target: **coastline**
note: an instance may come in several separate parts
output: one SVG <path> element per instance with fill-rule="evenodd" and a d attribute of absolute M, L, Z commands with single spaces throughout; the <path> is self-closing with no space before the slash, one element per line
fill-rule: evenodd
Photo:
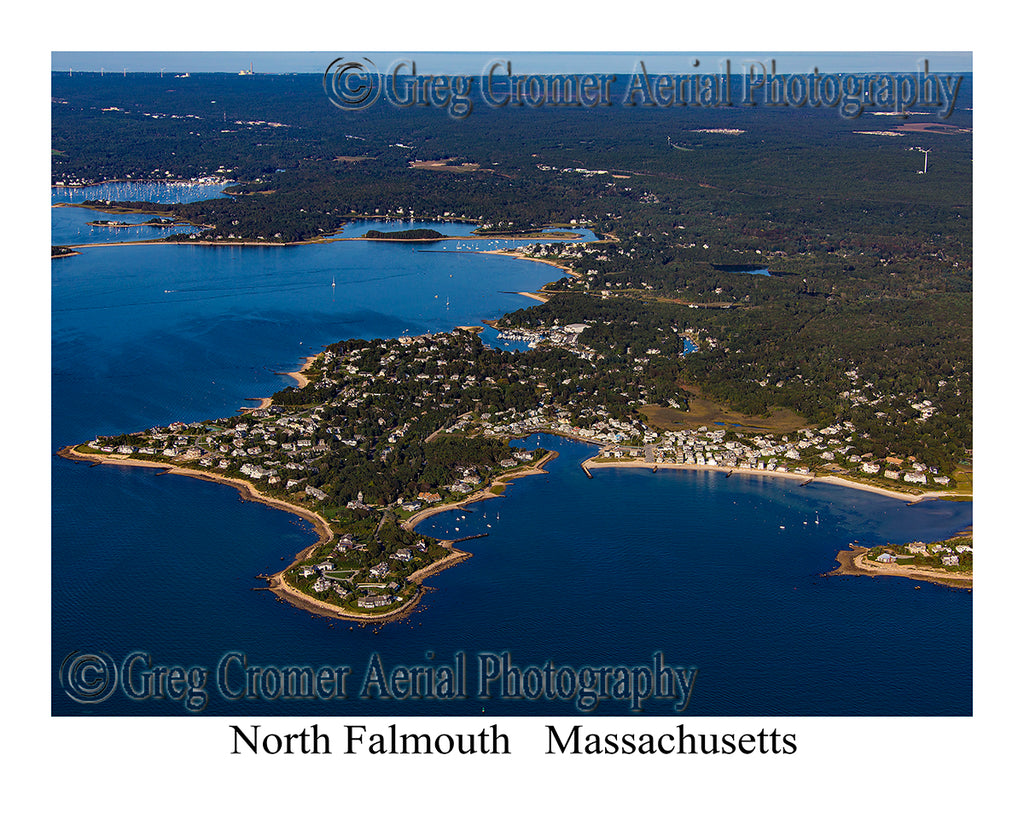
<path fill-rule="evenodd" d="M 104 456 L 74 452 L 72 444 L 60 450 L 61 457 L 95 463 L 160 468 L 171 474 L 178 474 L 233 486 L 243 497 L 299 516 L 312 523 L 317 534 L 317 541 L 299 552 L 287 567 L 267 577 L 267 589 L 281 600 L 313 614 L 362 623 L 384 623 L 405 618 L 414 610 L 426 591 L 421 584 L 415 594 L 397 609 L 379 614 L 353 612 L 309 596 L 289 584 L 285 576 L 287 572 L 333 538 L 334 534 L 327 520 L 310 509 L 265 495 L 247 481 L 162 462 L 147 461 L 126 456 Z M 650 463 L 635 460 L 597 461 L 591 456 L 580 464 L 585 471 L 608 467 L 645 468 L 654 472 L 660 469 L 688 469 L 796 479 L 804 484 L 816 481 L 879 494 L 911 504 L 925 500 L 964 495 L 954 491 L 913 494 L 876 486 L 833 475 L 818 476 L 713 465 Z M 293 242 L 264 242 L 168 241 L 160 239 L 69 245 L 70 255 L 78 255 L 79 248 L 159 244 L 178 245 L 277 247 L 344 241 L 397 241 L 404 242 L 477 241 L 501 237 L 445 237 L 441 239 L 398 239 L 328 236 Z M 505 485 L 518 478 L 547 472 L 543 466 L 559 455 L 549 451 L 536 464 L 513 470 L 460 501 L 422 510 L 400 524 L 410 532 L 430 516 L 499 496 Z M 838 557 L 840 568 L 828 574 L 875 575 L 895 575 L 963 588 L 964 583 L 949 582 L 948 578 L 930 576 L 927 570 L 910 571 L 858 563 L 856 553 L 844 561 L 842 551 Z M 427 578 L 472 557 L 472 553 L 458 549 L 451 540 L 442 540 L 448 554 L 411 574 L 408 579 L 418 584 Z M 470 251 L 548 264 L 574 279 L 581 276 L 567 265 L 550 259 L 536 258 L 513 250 L 474 250 Z M 322 353 L 305 356 L 297 371 L 278 374 L 290 376 L 300 389 L 311 383 L 306 373 Z M 599 442 L 566 433 L 540 429 L 536 431 L 600 446 Z M 258 406 L 239 409 L 244 412 L 270 408 L 273 398 L 260 398 Z M 519 292 L 522 296 L 544 303 L 551 297 L 544 293 Z M 972 585 L 972 577 L 967 577 L 966 586 Z"/>
<path fill-rule="evenodd" d="M 285 568 L 267 577 L 267 590 L 283 601 L 316 615 L 362 623 L 384 623 L 403 619 L 413 611 L 426 592 L 422 584 L 416 594 L 397 609 L 377 614 L 352 612 L 309 596 L 290 585 L 285 577 L 287 572 L 333 538 L 334 534 L 328 521 L 310 509 L 265 495 L 248 481 L 166 463 L 116 455 L 77 452 L 74 445 L 66 445 L 55 454 L 68 460 L 96 464 L 163 469 L 165 474 L 181 475 L 230 486 L 238 490 L 242 498 L 295 514 L 313 524 L 318 539 L 299 552 Z M 503 486 L 516 478 L 537 474 L 546 474 L 543 465 L 558 456 L 556 452 L 549 452 L 536 464 L 504 475 L 498 480 L 463 500 L 423 511 L 402 523 L 404 530 L 413 531 L 415 525 L 434 514 L 500 495 L 491 490 L 497 486 Z M 456 548 L 452 540 L 440 540 L 448 553 L 440 559 L 412 573 L 408 579 L 417 583 L 471 557 L 472 553 Z M 307 358 L 306 368 L 316 356 Z"/>
<path fill-rule="evenodd" d="M 361 623 L 382 624 L 406 618 L 416 608 L 425 593 L 422 581 L 472 557 L 472 553 L 456 548 L 452 540 L 439 541 L 448 553 L 443 557 L 411 574 L 408 579 L 420 585 L 415 595 L 397 609 L 379 614 L 359 614 L 314 598 L 287 583 L 286 573 L 334 537 L 329 521 L 310 509 L 265 495 L 248 481 L 166 463 L 116 455 L 77 452 L 74 445 L 67 445 L 58 451 L 58 455 L 69 460 L 100 464 L 164 469 L 166 474 L 175 474 L 230 486 L 238 490 L 244 500 L 250 500 L 297 515 L 312 524 L 318 539 L 299 552 L 285 568 L 267 577 L 267 589 L 282 601 L 315 615 Z M 838 567 L 823 576 L 897 576 L 959 588 L 973 588 L 973 575 L 954 577 L 940 571 L 895 566 L 867 565 L 864 556 L 869 550 L 865 547 L 854 547 L 837 553 Z M 695 464 L 652 464 L 640 461 L 595 461 L 592 456 L 580 464 L 589 475 L 592 469 L 623 467 L 631 468 L 711 471 L 799 479 L 803 482 L 815 480 L 878 493 L 902 500 L 915 502 L 926 497 L 910 495 L 828 476 L 820 478 L 788 473 Z M 501 489 L 518 478 L 546 473 L 544 466 L 559 455 L 557 451 L 549 451 L 536 463 L 510 472 L 462 500 L 422 510 L 401 523 L 402 528 L 411 531 L 430 516 L 501 496 Z M 303 385 L 308 382 L 303 373 L 318 356 L 307 356 L 303 367 L 297 373 L 288 373 Z M 552 433 L 566 438 L 585 441 L 575 436 Z M 261 399 L 261 406 L 269 405 L 270 399 Z M 942 493 L 926 493 L 940 498 Z"/>
<path fill-rule="evenodd" d="M 267 577 L 267 589 L 280 599 L 311 613 L 359 622 L 385 622 L 406 616 L 420 600 L 423 593 L 422 589 L 399 609 L 379 614 L 361 614 L 350 612 L 308 596 L 287 583 L 285 573 L 333 538 L 334 534 L 327 520 L 315 512 L 304 507 L 264 495 L 247 481 L 156 461 L 76 452 L 73 445 L 67 445 L 58 451 L 58 455 L 68 460 L 99 464 L 162 469 L 168 474 L 181 475 L 230 486 L 238 490 L 243 498 L 295 514 L 312 523 L 317 534 L 317 540 L 299 552 L 287 567 Z M 454 549 L 451 554 L 421 570 L 432 574 L 468 557 L 469 553 Z"/>
<path fill-rule="evenodd" d="M 862 576 L 875 577 L 880 576 L 901 577 L 912 580 L 932 583 L 949 587 L 973 590 L 973 574 L 959 574 L 937 570 L 906 566 L 877 564 L 867 561 L 866 554 L 870 551 L 867 547 L 851 546 L 850 548 L 839 551 L 836 559 L 840 565 L 822 576 Z"/>
<path fill-rule="evenodd" d="M 474 241 L 507 240 L 522 238 L 515 236 L 448 236 L 432 239 L 398 239 L 336 236 L 331 235 L 290 242 L 252 241 L 213 241 L 207 240 L 185 241 L 173 241 L 157 237 L 120 242 L 116 241 L 75 244 L 66 246 L 73 249 L 96 247 L 134 246 L 153 245 L 176 245 L 217 247 L 221 246 L 234 247 L 293 247 L 306 245 L 348 241 L 433 243 L 451 241 Z M 502 250 L 474 250 L 469 252 L 495 254 L 548 264 L 559 268 L 574 278 L 580 277 L 571 268 L 550 260 L 539 259 L 517 252 Z M 202 229 L 202 227 L 186 221 L 165 227 L 194 228 Z M 148 215 L 156 212 L 124 210 L 111 213 L 140 213 Z M 78 204 L 55 204 L 50 207 L 78 207 Z M 131 227 L 145 226 L 141 225 L 125 225 Z"/>
<path fill-rule="evenodd" d="M 312 614 L 359 623 L 374 623 L 381 624 L 402 619 L 410 614 L 424 595 L 424 590 L 421 586 L 413 597 L 397 609 L 382 614 L 360 614 L 348 611 L 305 594 L 287 583 L 284 574 L 301 559 L 298 555 L 295 562 L 285 569 L 267 578 L 267 589 L 281 600 Z"/>
<path fill-rule="evenodd" d="M 583 462 L 582 466 L 587 469 L 614 468 L 644 468 L 652 471 L 665 469 L 673 470 L 711 471 L 754 476 L 771 477 L 793 480 L 799 480 L 803 483 L 819 482 L 882 495 L 909 503 L 915 503 L 927 500 L 942 499 L 949 497 L 964 497 L 964 493 L 953 490 L 944 492 L 932 491 L 918 495 L 858 482 L 850 479 L 831 475 L 822 476 L 714 465 L 657 463 L 633 460 L 597 461 L 592 457 Z"/>
<path fill-rule="evenodd" d="M 555 267 L 563 271 L 569 276 L 573 278 L 580 278 L 580 275 L 566 265 L 552 260 L 536 258 L 517 251 L 503 250 L 485 250 L 481 251 L 468 251 L 491 255 L 496 255 L 513 258 L 545 264 Z M 529 295 L 524 293 L 523 295 Z"/>
<path fill-rule="evenodd" d="M 543 466 L 558 456 L 558 453 L 549 451 L 535 464 L 515 470 L 502 476 L 497 480 L 483 488 L 461 500 L 426 509 L 416 513 L 400 525 L 408 531 L 415 531 L 415 527 L 428 518 L 439 513 L 459 509 L 469 504 L 493 498 L 502 497 L 501 493 L 493 491 L 498 485 L 504 487 L 513 480 L 530 475 L 547 474 Z M 424 571 L 432 567 L 425 567 Z M 470 553 L 465 553 L 468 558 Z"/>
<path fill-rule="evenodd" d="M 309 379 L 305 374 L 320 354 L 304 357 L 302 365 L 297 371 L 291 372 L 277 373 L 294 379 L 298 388 L 303 388 L 309 383 Z M 257 406 L 253 407 L 240 407 L 238 412 L 251 413 L 257 410 L 263 410 L 267 409 L 273 404 L 273 397 L 263 397 L 261 398 L 255 398 L 245 399 L 259 402 Z"/>
<path fill-rule="evenodd" d="M 320 354 L 320 353 L 305 357 L 304 362 L 297 371 L 293 372 L 279 373 L 292 378 L 297 382 L 297 387 L 301 389 L 309 384 L 309 379 L 304 373 L 309 369 Z M 271 398 L 263 398 L 259 408 L 265 408 L 270 405 L 268 403 L 265 407 L 262 402 L 272 402 Z"/>
<path fill-rule="evenodd" d="M 68 445 L 58 450 L 57 455 L 68 460 L 110 465 L 151 468 L 165 470 L 165 474 L 181 475 L 231 486 L 239 491 L 243 499 L 257 502 L 298 515 L 312 524 L 318 535 L 318 541 L 303 550 L 295 559 L 298 560 L 332 538 L 333 533 L 327 520 L 310 509 L 265 495 L 249 482 L 242 479 L 219 475 L 183 466 L 123 456 L 77 452 L 74 445 Z"/>

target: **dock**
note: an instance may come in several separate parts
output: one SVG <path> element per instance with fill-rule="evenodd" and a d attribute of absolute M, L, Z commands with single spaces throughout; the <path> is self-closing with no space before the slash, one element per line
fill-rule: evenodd
<path fill-rule="evenodd" d="M 581 468 L 589 479 L 593 479 L 593 475 L 592 474 L 589 470 L 584 463 L 581 463 Z"/>
<path fill-rule="evenodd" d="M 488 537 L 490 533 L 478 533 L 480 534 L 470 535 L 460 538 L 451 540 L 453 544 L 480 538 Z"/>

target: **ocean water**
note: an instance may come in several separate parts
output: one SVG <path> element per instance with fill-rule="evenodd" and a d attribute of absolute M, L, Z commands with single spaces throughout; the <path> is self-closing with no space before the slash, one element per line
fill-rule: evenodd
<path fill-rule="evenodd" d="M 316 538 L 306 521 L 249 501 L 228 487 L 139 468 L 95 466 L 52 459 L 52 709 L 54 714 L 147 715 L 217 714 L 552 715 L 634 713 L 628 695 L 609 691 L 592 711 L 584 711 L 577 693 L 589 669 L 609 669 L 637 689 L 657 657 L 692 674 L 687 715 L 920 715 L 972 713 L 972 605 L 968 592 L 889 578 L 823 578 L 844 545 L 947 536 L 972 522 L 972 504 L 928 502 L 912 506 L 869 493 L 774 478 L 691 472 L 601 469 L 589 480 L 578 465 L 595 447 L 536 434 L 519 445 L 558 450 L 546 474 L 519 479 L 499 498 L 429 518 L 420 531 L 445 536 L 487 535 L 464 544 L 474 557 L 432 578 L 422 604 L 406 620 L 371 628 L 320 618 L 277 601 L 254 575 L 280 568 Z M 532 291 L 559 273 L 544 265 L 468 252 L 430 252 L 415 244 L 338 242 L 290 248 L 100 247 L 52 263 L 52 449 L 103 434 L 226 415 L 286 385 L 301 358 L 338 339 L 436 332 L 489 319 L 531 303 L 515 291 Z M 449 665 L 466 683 L 453 691 L 423 682 L 418 696 L 371 682 L 419 666 L 421 680 L 442 680 Z M 344 680 L 345 687 L 304 692 L 274 688 L 290 668 Z M 636 713 L 674 716 L 680 698 L 649 696 Z M 546 666 L 561 674 L 562 688 L 519 690 L 515 680 L 541 680 Z"/>

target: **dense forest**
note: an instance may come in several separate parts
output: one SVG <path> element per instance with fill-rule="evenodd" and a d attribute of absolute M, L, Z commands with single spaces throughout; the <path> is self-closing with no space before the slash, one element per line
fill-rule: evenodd
<path fill-rule="evenodd" d="M 372 230 L 366 232 L 363 238 L 371 239 L 396 240 L 408 241 L 413 240 L 419 241 L 430 240 L 434 240 L 444 238 L 444 234 L 432 229 L 412 229 L 410 230 L 384 231 Z"/>

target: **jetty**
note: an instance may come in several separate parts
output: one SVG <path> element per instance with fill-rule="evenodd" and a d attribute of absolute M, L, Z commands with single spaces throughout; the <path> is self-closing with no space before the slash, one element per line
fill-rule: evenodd
<path fill-rule="evenodd" d="M 480 533 L 478 534 L 470 535 L 452 540 L 451 543 L 459 543 L 475 539 L 481 538 L 488 537 L 490 533 Z"/>

